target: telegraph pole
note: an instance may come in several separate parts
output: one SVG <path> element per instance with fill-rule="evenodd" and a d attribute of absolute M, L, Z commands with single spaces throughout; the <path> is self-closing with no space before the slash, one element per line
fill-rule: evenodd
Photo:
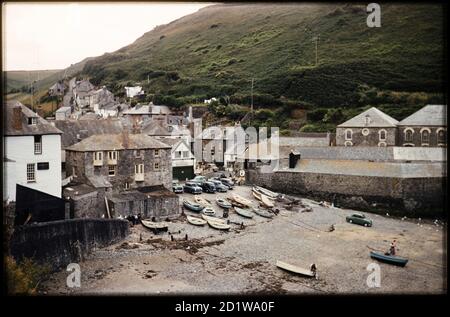
<path fill-rule="evenodd" d="M 320 34 L 313 38 L 313 41 L 315 41 L 315 66 L 319 65 L 318 64 L 318 42 L 320 38 Z"/>

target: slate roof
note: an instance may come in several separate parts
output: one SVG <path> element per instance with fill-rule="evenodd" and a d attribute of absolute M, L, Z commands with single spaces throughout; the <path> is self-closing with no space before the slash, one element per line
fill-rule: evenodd
<path fill-rule="evenodd" d="M 404 119 L 397 124 L 400 126 L 445 126 L 447 125 L 446 121 L 446 117 L 447 105 L 428 105 L 409 116 Z"/>
<path fill-rule="evenodd" d="M 374 107 L 373 107 L 356 116 L 341 124 L 337 127 L 353 128 L 352 127 L 358 128 L 367 127 L 396 127 L 398 122 L 397 120 L 393 118 L 381 111 Z M 366 117 L 370 118 L 368 125 L 366 122 Z"/>
<path fill-rule="evenodd" d="M 93 135 L 73 145 L 66 148 L 66 150 L 75 151 L 102 151 L 113 150 L 136 149 L 158 149 L 171 148 L 170 146 L 159 141 L 152 137 L 142 134 L 136 134 L 122 133 L 120 134 L 107 134 Z"/>
<path fill-rule="evenodd" d="M 14 136 L 37 135 L 60 134 L 63 133 L 50 123 L 28 108 L 19 102 L 17 101 L 9 101 L 6 103 L 5 120 L 5 125 L 4 136 Z M 20 130 L 16 130 L 13 125 L 13 112 L 15 107 L 20 107 L 22 110 L 22 127 Z M 34 125 L 29 125 L 27 119 L 31 117 L 37 117 L 37 123 Z"/>

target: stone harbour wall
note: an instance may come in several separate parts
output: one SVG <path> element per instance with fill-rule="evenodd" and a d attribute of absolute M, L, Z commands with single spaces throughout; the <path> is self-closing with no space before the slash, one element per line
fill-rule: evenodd
<path fill-rule="evenodd" d="M 127 220 L 113 219 L 72 219 L 40 223 L 16 227 L 11 237 L 10 246 L 11 255 L 17 260 L 24 258 L 33 258 L 37 263 L 48 264 L 55 270 L 59 269 L 70 263 L 83 261 L 88 254 L 97 248 L 105 247 L 124 239 L 129 233 L 129 224 Z"/>
<path fill-rule="evenodd" d="M 333 174 L 307 173 L 282 171 L 271 173 L 261 173 L 257 170 L 247 170 L 247 183 L 254 184 L 282 193 L 300 195 L 330 202 L 334 202 L 336 206 L 371 212 L 386 213 L 393 215 L 413 217 L 444 217 L 444 209 L 446 178 L 405 178 L 379 177 Z"/>

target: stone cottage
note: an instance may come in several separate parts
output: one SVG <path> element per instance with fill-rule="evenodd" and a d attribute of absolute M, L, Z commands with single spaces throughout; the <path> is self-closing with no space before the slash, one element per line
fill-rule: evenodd
<path fill-rule="evenodd" d="M 446 105 L 427 105 L 398 123 L 398 146 L 414 146 L 445 147 L 447 143 Z"/>
<path fill-rule="evenodd" d="M 157 196 L 164 196 L 165 201 L 169 207 L 167 212 L 164 216 L 179 214 L 179 201 L 177 196 L 171 195 L 172 168 L 171 147 L 151 137 L 141 134 L 130 134 L 125 130 L 119 134 L 107 134 L 93 135 L 71 146 L 66 148 L 66 174 L 72 176 L 72 182 L 64 191 L 64 195 L 70 197 L 74 203 L 72 207 L 75 211 L 75 217 L 116 217 L 139 213 L 147 217 L 155 216 L 157 211 L 150 207 L 156 205 L 151 201 Z M 76 194 L 79 186 L 83 186 L 82 191 L 84 198 L 82 199 Z M 153 194 L 156 190 L 159 194 Z"/>
<path fill-rule="evenodd" d="M 336 133 L 336 146 L 395 146 L 397 141 L 397 125 L 398 121 L 374 107 L 373 107 L 337 126 Z"/>

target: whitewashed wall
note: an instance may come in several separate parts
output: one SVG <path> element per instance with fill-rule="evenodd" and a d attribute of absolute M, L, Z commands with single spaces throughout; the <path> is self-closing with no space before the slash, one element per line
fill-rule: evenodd
<path fill-rule="evenodd" d="M 15 191 L 16 183 L 21 185 L 41 191 L 57 197 L 61 197 L 61 135 L 42 135 L 42 154 L 34 154 L 34 136 L 9 136 L 5 137 L 5 156 L 9 159 L 15 161 L 6 163 L 6 175 L 7 179 L 3 181 L 6 186 L 3 197 L 8 199 L 8 201 L 15 201 Z M 26 166 L 30 163 L 37 163 L 40 162 L 49 162 L 49 170 L 38 170 L 36 164 L 36 182 L 28 183 L 26 175 Z"/>

